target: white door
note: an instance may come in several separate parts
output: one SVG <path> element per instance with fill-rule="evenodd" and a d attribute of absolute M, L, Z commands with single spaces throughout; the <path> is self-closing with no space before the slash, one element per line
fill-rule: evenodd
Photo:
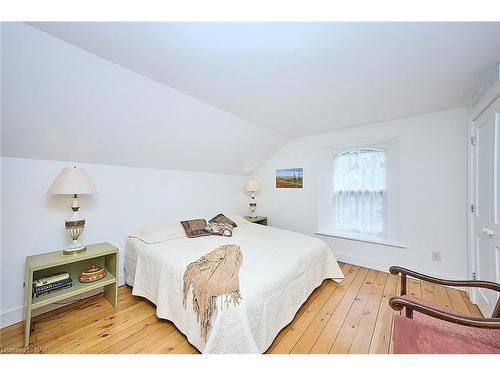
<path fill-rule="evenodd" d="M 498 184 L 500 168 L 499 156 L 500 124 L 500 99 L 496 100 L 486 111 L 473 122 L 474 141 L 473 162 L 474 193 L 473 234 L 473 252 L 474 256 L 473 263 L 477 279 L 499 282 L 500 274 L 500 198 L 498 190 Z M 483 289 L 474 289 L 473 294 L 473 299 L 478 305 L 484 316 L 491 317 L 499 293 Z"/>
<path fill-rule="evenodd" d="M 494 118 L 493 141 L 493 150 L 492 154 L 493 158 L 492 194 L 493 198 L 493 215 L 490 229 L 492 245 L 493 261 L 493 273 L 495 282 L 500 283 L 500 97 L 493 105 Z M 500 297 L 500 293 L 496 292 L 494 294 L 493 307 L 495 307 L 496 302 Z"/>

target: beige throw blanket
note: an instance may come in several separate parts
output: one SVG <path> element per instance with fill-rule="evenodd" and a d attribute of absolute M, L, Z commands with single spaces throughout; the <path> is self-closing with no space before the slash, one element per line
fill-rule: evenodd
<path fill-rule="evenodd" d="M 210 327 L 212 314 L 217 310 L 216 300 L 218 296 L 225 296 L 226 307 L 231 303 L 238 305 L 241 299 L 239 288 L 239 271 L 243 258 L 240 247 L 236 245 L 224 245 L 219 247 L 187 266 L 183 279 L 183 304 L 186 309 L 187 305 L 187 297 L 189 290 L 192 284 L 193 308 L 201 327 L 201 337 L 206 341 Z"/>

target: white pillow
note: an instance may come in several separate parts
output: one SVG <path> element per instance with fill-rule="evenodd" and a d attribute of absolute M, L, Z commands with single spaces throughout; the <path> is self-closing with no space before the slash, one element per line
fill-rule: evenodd
<path fill-rule="evenodd" d="M 139 239 L 146 243 L 150 244 L 157 243 L 169 240 L 187 237 L 183 227 L 180 222 L 172 224 L 172 222 L 168 223 L 156 224 L 146 227 L 140 230 L 129 236 L 130 237 Z"/>
<path fill-rule="evenodd" d="M 180 222 L 174 223 L 171 222 L 167 223 L 154 224 L 139 230 L 128 237 L 137 238 L 148 244 L 152 244 L 175 239 L 183 238 L 187 237 L 183 227 Z M 239 226 L 251 223 L 241 216 L 236 214 L 228 214 L 227 217 Z"/>

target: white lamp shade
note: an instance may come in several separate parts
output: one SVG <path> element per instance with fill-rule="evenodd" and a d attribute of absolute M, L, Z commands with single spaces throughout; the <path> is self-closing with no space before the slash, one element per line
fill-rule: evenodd
<path fill-rule="evenodd" d="M 258 181 L 254 178 L 252 178 L 248 180 L 246 187 L 246 191 L 252 192 L 259 191 L 259 186 Z"/>
<path fill-rule="evenodd" d="M 88 194 L 97 193 L 96 188 L 84 168 L 66 167 L 60 173 L 53 183 L 48 192 L 52 194 Z"/>

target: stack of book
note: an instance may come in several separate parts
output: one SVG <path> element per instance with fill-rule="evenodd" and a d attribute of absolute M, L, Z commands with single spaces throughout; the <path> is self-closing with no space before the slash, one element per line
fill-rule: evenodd
<path fill-rule="evenodd" d="M 73 285 L 73 281 L 70 276 L 68 272 L 63 272 L 45 277 L 38 279 L 33 282 L 32 291 L 33 299 L 40 296 L 54 291 L 63 289 L 71 287 Z"/>

